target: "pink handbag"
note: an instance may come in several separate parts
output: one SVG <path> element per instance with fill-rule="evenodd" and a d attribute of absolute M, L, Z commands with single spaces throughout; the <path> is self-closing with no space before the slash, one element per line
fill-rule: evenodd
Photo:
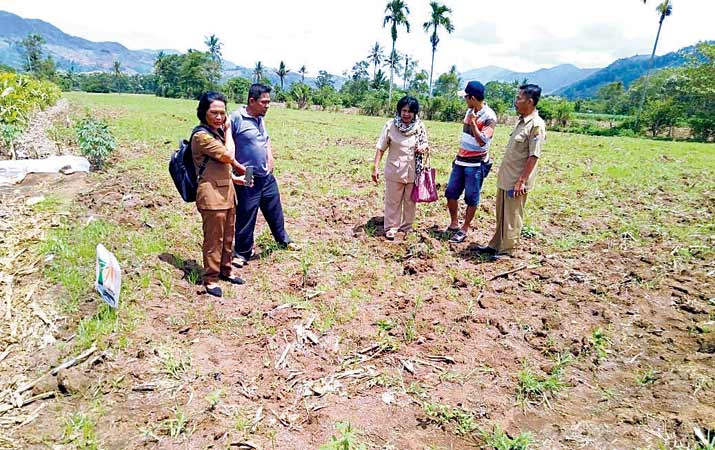
<path fill-rule="evenodd" d="M 426 163 L 420 174 L 416 178 L 411 194 L 411 200 L 416 203 L 427 202 L 434 202 L 438 198 L 436 186 L 436 173 L 435 169 L 430 167 L 429 159 L 428 157 Z"/>

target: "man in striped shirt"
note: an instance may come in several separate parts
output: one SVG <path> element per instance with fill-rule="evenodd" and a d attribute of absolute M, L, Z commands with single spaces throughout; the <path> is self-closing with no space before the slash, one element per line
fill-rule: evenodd
<path fill-rule="evenodd" d="M 450 234 L 449 243 L 460 243 L 465 241 L 479 202 L 483 181 L 488 175 L 492 165 L 489 153 L 489 148 L 497 122 L 497 117 L 495 113 L 484 101 L 485 87 L 478 81 L 470 81 L 459 95 L 465 99 L 468 109 L 464 119 L 459 151 L 453 163 L 449 181 L 445 193 L 451 220 L 450 224 L 446 231 Z M 458 201 L 463 191 L 467 207 L 464 222 L 459 228 L 458 215 L 459 208 Z"/>

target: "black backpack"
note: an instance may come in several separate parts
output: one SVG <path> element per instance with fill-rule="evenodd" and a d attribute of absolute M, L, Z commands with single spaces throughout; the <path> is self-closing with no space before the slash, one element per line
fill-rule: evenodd
<path fill-rule="evenodd" d="M 206 167 L 210 158 L 207 155 L 200 166 L 197 174 L 192 155 L 191 144 L 194 134 L 200 131 L 205 131 L 212 135 L 211 130 L 204 126 L 197 126 L 192 132 L 189 141 L 185 139 L 179 142 L 179 147 L 172 155 L 169 164 L 169 171 L 174 183 L 182 198 L 186 202 L 192 202 L 196 201 L 198 182 Z"/>

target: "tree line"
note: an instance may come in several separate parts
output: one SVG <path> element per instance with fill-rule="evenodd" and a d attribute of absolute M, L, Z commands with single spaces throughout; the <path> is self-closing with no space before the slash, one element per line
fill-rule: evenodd
<path fill-rule="evenodd" d="M 365 57 L 355 62 L 351 69 L 342 73 L 346 80 L 338 89 L 335 77 L 321 69 L 311 85 L 306 82 L 307 67 L 303 64 L 296 72 L 301 79 L 287 86 L 286 77 L 293 71 L 281 60 L 275 69 L 270 69 L 261 61 L 256 62 L 249 78 L 242 77 L 222 78 L 223 44 L 216 35 L 205 37 L 205 51 L 191 49 L 183 54 L 167 54 L 161 51 L 155 59 L 153 74 L 126 74 L 119 61 L 115 61 L 112 71 L 103 73 L 77 73 L 72 68 L 64 72 L 57 72 L 51 57 L 43 57 L 41 36 L 31 34 L 20 43 L 26 54 L 24 69 L 40 78 L 54 81 L 64 90 L 150 94 L 173 98 L 196 98 L 206 90 L 221 90 L 236 102 L 245 103 L 248 88 L 253 81 L 271 85 L 271 70 L 278 80 L 274 89 L 274 98 L 292 107 L 303 108 L 316 105 L 324 109 L 357 108 L 365 114 L 378 115 L 392 114 L 392 97 L 408 94 L 418 98 L 422 107 L 422 116 L 427 119 L 447 121 L 462 120 L 465 103 L 455 95 L 466 80 L 461 80 L 455 65 L 434 79 L 434 62 L 440 40 L 440 32 L 452 33 L 451 9 L 435 1 L 430 2 L 430 15 L 421 28 L 427 33 L 432 52 L 430 71 L 420 69 L 418 60 L 397 50 L 397 42 L 401 29 L 410 32 L 409 9 L 403 0 L 391 0 L 386 3 L 383 27 L 389 29 L 392 45 L 388 55 L 378 41 L 370 46 Z M 566 99 L 546 97 L 539 104 L 541 114 L 555 129 L 595 134 L 634 135 L 644 130 L 655 136 L 680 125 L 691 128 L 696 138 L 706 140 L 714 138 L 711 107 L 714 103 L 707 86 L 715 75 L 713 64 L 713 46 L 703 43 L 687 65 L 679 69 L 668 69 L 644 76 L 627 87 L 617 82 L 602 86 L 595 98 L 573 102 Z M 487 102 L 500 116 L 513 111 L 513 100 L 519 85 L 529 80 L 515 80 L 511 82 L 492 81 L 486 84 Z M 672 3 L 667 0 L 658 5 L 659 22 L 658 37 L 664 20 L 672 11 Z M 608 121 L 608 127 L 603 127 L 598 115 Z M 395 73 L 402 79 L 402 83 L 395 83 Z"/>

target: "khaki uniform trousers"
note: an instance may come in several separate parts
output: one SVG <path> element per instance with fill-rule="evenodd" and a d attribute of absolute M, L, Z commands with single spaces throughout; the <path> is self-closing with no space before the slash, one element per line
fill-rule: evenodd
<path fill-rule="evenodd" d="M 203 262 L 204 270 L 203 283 L 207 284 L 215 282 L 219 279 L 219 274 L 227 275 L 231 275 L 232 269 L 231 263 L 233 250 L 233 246 L 235 222 L 235 207 L 230 209 L 216 210 L 198 209 L 203 219 Z"/>
<path fill-rule="evenodd" d="M 404 232 L 411 230 L 415 218 L 416 210 L 416 203 L 411 200 L 411 194 L 414 182 L 407 183 L 385 180 L 385 199 L 384 228 L 386 231 L 390 229 L 398 229 Z"/>
<path fill-rule="evenodd" d="M 520 236 L 523 225 L 524 213 L 524 207 L 526 202 L 527 194 L 512 198 L 507 195 L 507 191 L 499 188 L 496 195 L 496 230 L 491 240 L 488 245 L 501 253 L 510 253 L 516 245 Z"/>

